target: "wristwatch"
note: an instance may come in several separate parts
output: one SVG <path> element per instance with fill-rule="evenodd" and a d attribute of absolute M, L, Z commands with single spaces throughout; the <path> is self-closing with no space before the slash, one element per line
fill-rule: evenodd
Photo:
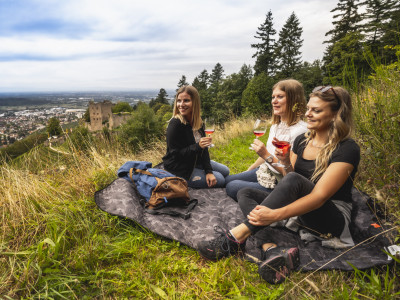
<path fill-rule="evenodd" d="M 267 162 L 271 164 L 273 161 L 273 156 L 272 155 L 268 156 L 265 160 Z"/>

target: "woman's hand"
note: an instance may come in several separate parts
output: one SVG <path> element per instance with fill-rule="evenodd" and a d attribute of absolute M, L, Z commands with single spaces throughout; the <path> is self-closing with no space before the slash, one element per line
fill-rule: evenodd
<path fill-rule="evenodd" d="M 264 159 L 268 157 L 269 155 L 269 154 L 264 143 L 257 139 L 254 139 L 253 143 L 251 145 L 253 149 L 260 157 Z"/>
<path fill-rule="evenodd" d="M 257 205 L 249 214 L 247 217 L 250 223 L 251 224 L 255 226 L 266 226 L 279 220 L 276 214 L 276 211 L 265 206 Z"/>
<path fill-rule="evenodd" d="M 216 185 L 217 181 L 216 177 L 212 173 L 208 173 L 207 175 L 206 173 L 206 181 L 209 188 L 210 186 L 210 188 Z"/>
<path fill-rule="evenodd" d="M 202 137 L 199 142 L 199 146 L 203 149 L 210 146 L 212 142 L 212 138 L 210 137 Z"/>
<path fill-rule="evenodd" d="M 283 150 L 276 147 L 275 152 L 275 156 L 280 160 L 282 164 L 286 166 L 290 165 L 291 161 L 290 160 L 290 152 L 291 148 L 290 146 L 285 150 Z M 279 140 L 275 138 L 272 140 L 275 142 L 279 142 Z"/>

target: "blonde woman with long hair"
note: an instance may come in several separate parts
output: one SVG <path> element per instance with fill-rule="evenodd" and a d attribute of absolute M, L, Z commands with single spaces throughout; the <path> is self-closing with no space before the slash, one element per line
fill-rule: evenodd
<path fill-rule="evenodd" d="M 271 99 L 272 113 L 271 120 L 272 124 L 266 144 L 258 139 L 253 140 L 252 148 L 259 156 L 255 162 L 244 172 L 238 174 L 230 175 L 226 178 L 226 193 L 232 198 L 237 201 L 237 194 L 240 189 L 247 187 L 255 188 L 264 191 L 271 191 L 275 182 L 275 177 L 280 177 L 283 172 L 282 168 L 273 167 L 271 164 L 279 162 L 275 154 L 275 147 L 273 144 L 274 139 L 283 140 L 288 137 L 281 136 L 278 128 L 283 128 L 289 132 L 290 136 L 288 141 L 292 146 L 295 139 L 298 135 L 303 134 L 307 131 L 307 124 L 301 119 L 304 114 L 306 103 L 303 86 L 300 82 L 294 79 L 286 79 L 278 82 L 273 86 Z M 272 178 L 271 175 L 274 176 L 272 180 L 265 180 L 265 178 Z"/>
<path fill-rule="evenodd" d="M 307 122 L 308 133 L 297 137 L 290 154 L 282 155 L 281 150 L 276 149 L 275 154 L 284 164 L 284 176 L 271 193 L 249 188 L 241 189 L 238 194 L 238 201 L 246 219 L 243 223 L 232 229 L 223 233 L 217 238 L 199 246 L 199 253 L 206 258 L 215 260 L 244 251 L 245 242 L 248 237 L 263 228 L 275 222 L 298 216 L 298 222 L 302 228 L 317 236 L 333 237 L 337 243 L 348 246 L 354 245 L 349 229 L 351 210 L 351 190 L 360 159 L 360 149 L 354 140 L 350 138 L 352 130 L 352 109 L 351 98 L 348 92 L 340 87 L 322 86 L 314 89 L 310 96 L 305 115 Z M 299 265 L 299 251 L 295 244 L 290 247 L 277 246 L 281 241 L 273 241 L 262 245 L 262 252 L 264 260 L 259 266 L 259 275 L 270 283 L 280 283 L 287 277 L 292 269 L 296 269 Z"/>
<path fill-rule="evenodd" d="M 201 116 L 201 105 L 199 93 L 195 87 L 188 85 L 180 88 L 177 92 L 174 103 L 173 116 L 168 125 L 166 137 L 167 141 L 167 153 L 163 158 L 164 168 L 175 175 L 186 179 L 190 188 L 225 187 L 225 177 L 229 175 L 229 168 L 210 159 L 208 148 L 211 145 L 212 137 L 205 137 L 204 126 Z"/>

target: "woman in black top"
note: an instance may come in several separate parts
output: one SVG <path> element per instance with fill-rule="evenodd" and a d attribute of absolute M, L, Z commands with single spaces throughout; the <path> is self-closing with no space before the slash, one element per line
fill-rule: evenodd
<path fill-rule="evenodd" d="M 290 154 L 282 155 L 282 151 L 277 148 L 275 154 L 284 164 L 284 177 L 271 193 L 247 188 L 241 190 L 238 194 L 238 201 L 246 219 L 243 223 L 232 229 L 221 234 L 215 239 L 204 243 L 199 246 L 199 253 L 204 257 L 215 260 L 243 251 L 246 239 L 263 228 L 275 222 L 297 216 L 302 227 L 319 236 L 334 237 L 339 241 L 349 245 L 353 243 L 348 226 L 350 221 L 351 209 L 351 190 L 360 158 L 360 151 L 358 145 L 350 137 L 352 129 L 352 109 L 351 98 L 348 92 L 342 88 L 327 86 L 315 88 L 308 102 L 306 115 L 308 132 L 297 137 L 293 145 L 293 150 Z M 273 243 L 266 243 L 261 246 L 264 262 L 259 265 L 259 274 L 270 283 L 278 283 L 284 280 L 289 274 L 291 269 L 295 269 L 299 264 L 299 253 L 297 247 L 289 248 L 282 248 Z"/>
<path fill-rule="evenodd" d="M 210 160 L 208 148 L 211 144 L 212 138 L 205 136 L 204 127 L 201 117 L 200 107 L 200 98 L 197 89 L 192 86 L 183 86 L 178 91 L 175 98 L 173 112 L 173 116 L 169 123 L 166 136 L 167 142 L 167 152 L 163 159 L 165 169 L 170 172 L 187 180 L 189 186 L 194 188 L 221 187 L 225 187 L 225 177 L 229 175 L 229 170 L 226 166 Z"/>

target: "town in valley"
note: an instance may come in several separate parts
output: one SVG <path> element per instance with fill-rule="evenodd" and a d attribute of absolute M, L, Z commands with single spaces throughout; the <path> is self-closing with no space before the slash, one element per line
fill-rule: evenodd
<path fill-rule="evenodd" d="M 158 91 L 139 91 L 137 92 L 103 92 L 49 93 L 7 93 L 0 94 L 0 147 L 4 147 L 24 138 L 37 131 L 45 130 L 48 120 L 53 117 L 57 118 L 62 126 L 78 122 L 86 111 L 90 101 L 99 102 L 106 100 L 110 101 L 114 103 L 121 102 L 127 102 L 133 106 L 140 101 L 144 102 L 148 102 L 157 95 Z"/>

